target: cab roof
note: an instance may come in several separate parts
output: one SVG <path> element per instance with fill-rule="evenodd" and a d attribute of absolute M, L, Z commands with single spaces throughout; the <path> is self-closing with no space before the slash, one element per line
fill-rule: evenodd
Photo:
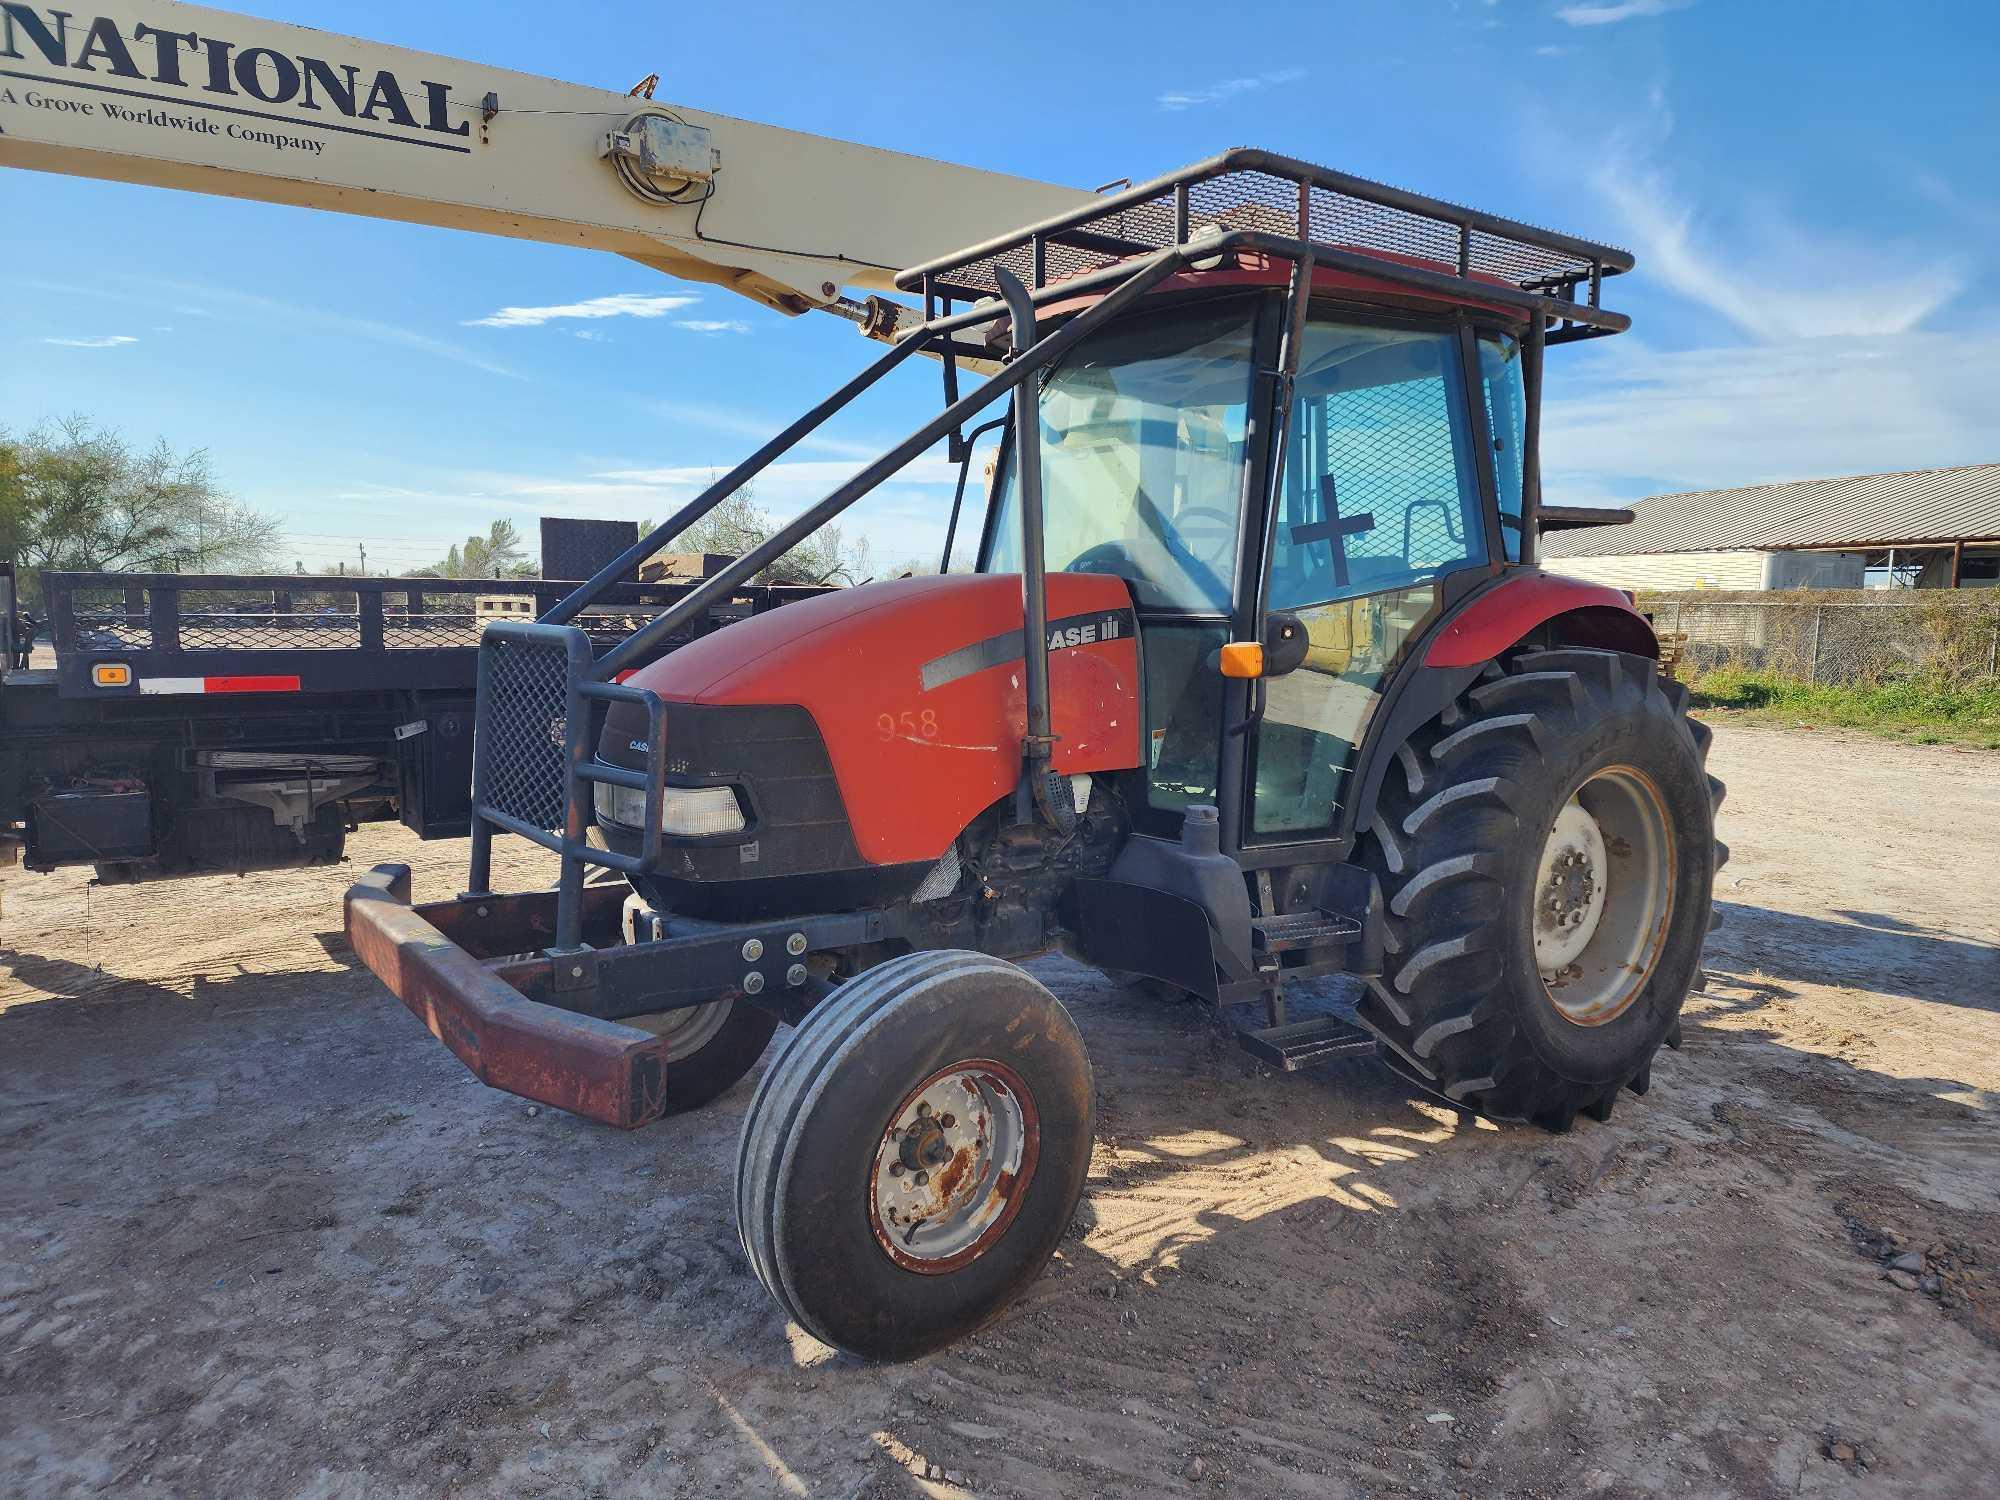
<path fill-rule="evenodd" d="M 1190 269 L 1244 270 L 1252 263 L 1313 257 L 1316 284 L 1330 272 L 1450 301 L 1545 315 L 1550 343 L 1608 334 L 1629 328 L 1629 317 L 1602 307 L 1603 280 L 1631 269 L 1634 258 L 1622 249 L 1539 228 L 1260 150 L 1236 148 L 1050 219 L 902 272 L 897 286 L 925 294 L 927 317 L 955 302 L 981 302 L 999 292 L 998 270 L 1004 266 L 1032 290 L 1067 296 L 1108 289 L 1142 259 L 1173 247 L 1216 247 L 1215 261 L 1196 260 Z"/>

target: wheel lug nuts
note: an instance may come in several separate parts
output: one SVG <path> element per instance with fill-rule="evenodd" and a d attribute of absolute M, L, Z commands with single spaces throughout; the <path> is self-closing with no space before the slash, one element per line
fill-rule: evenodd
<path fill-rule="evenodd" d="M 947 1129 L 954 1128 L 956 1123 L 954 1114 L 946 1113 L 940 1117 L 939 1122 L 942 1128 Z"/>
<path fill-rule="evenodd" d="M 902 1175 L 905 1169 L 903 1165 L 900 1161 L 892 1161 L 889 1165 L 888 1170 L 891 1176 L 898 1176 Z"/>
<path fill-rule="evenodd" d="M 928 1117 L 931 1112 L 931 1107 L 927 1101 L 920 1100 L 916 1107 L 916 1112 L 919 1117 Z"/>
<path fill-rule="evenodd" d="M 928 1181 L 928 1172 L 919 1169 L 914 1175 L 912 1179 L 914 1185 L 918 1187 L 923 1187 L 927 1185 Z"/>

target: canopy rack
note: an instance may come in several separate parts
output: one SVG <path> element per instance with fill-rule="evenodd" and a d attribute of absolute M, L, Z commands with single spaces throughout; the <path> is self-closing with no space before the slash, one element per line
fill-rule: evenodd
<path fill-rule="evenodd" d="M 1257 248 L 1282 258 L 1309 247 L 1316 264 L 1410 286 L 1544 314 L 1549 343 L 1622 332 L 1631 320 L 1602 306 L 1603 280 L 1633 268 L 1631 253 L 1257 149 L 1236 148 L 1044 221 L 899 273 L 900 289 L 925 293 L 927 317 L 943 305 L 994 297 L 1003 267 L 1035 291 L 1060 283 L 1081 291 L 1121 265 L 1166 249 L 1249 236 Z"/>

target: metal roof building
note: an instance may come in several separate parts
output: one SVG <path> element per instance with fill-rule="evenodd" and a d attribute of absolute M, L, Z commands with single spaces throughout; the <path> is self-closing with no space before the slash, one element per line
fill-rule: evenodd
<path fill-rule="evenodd" d="M 1636 588 L 1717 588 L 1860 587 L 1868 570 L 1904 586 L 1952 587 L 2000 584 L 2000 463 L 1974 466 L 1853 476 L 1732 489 L 1653 496 L 1632 504 L 1632 524 L 1553 532 L 1542 538 L 1543 564 L 1553 570 Z"/>

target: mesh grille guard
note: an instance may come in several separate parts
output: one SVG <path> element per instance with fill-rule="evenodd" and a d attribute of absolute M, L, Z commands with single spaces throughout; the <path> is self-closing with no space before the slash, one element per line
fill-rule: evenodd
<path fill-rule="evenodd" d="M 1473 297 L 1546 314 L 1551 342 L 1623 331 L 1630 319 L 1600 306 L 1602 280 L 1632 268 L 1630 253 L 1255 149 L 1238 148 L 1105 198 L 1094 204 L 902 272 L 897 286 L 950 300 L 976 301 L 998 293 L 997 268 L 1006 267 L 1033 289 L 1091 277 L 1138 257 L 1220 235 L 1250 238 L 1251 248 L 1310 250 L 1318 260 Z"/>

